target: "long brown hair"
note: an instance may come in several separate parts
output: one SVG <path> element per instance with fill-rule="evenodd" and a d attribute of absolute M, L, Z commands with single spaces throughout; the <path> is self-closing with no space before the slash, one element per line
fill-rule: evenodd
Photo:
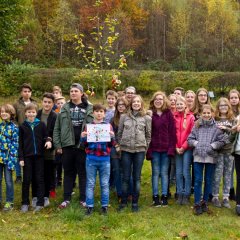
<path fill-rule="evenodd" d="M 220 110 L 219 112 L 219 107 L 221 103 L 222 102 L 223 102 L 228 106 L 227 119 L 230 120 L 234 120 L 234 113 L 233 113 L 231 105 L 228 99 L 223 97 L 221 97 L 217 102 L 216 106 L 215 115 L 215 119 L 218 120 L 220 119 L 221 115 Z"/>
<path fill-rule="evenodd" d="M 168 98 L 167 98 L 165 93 L 161 91 L 157 91 L 159 92 L 154 93 L 150 101 L 149 108 L 151 110 L 154 112 L 156 112 L 156 109 L 154 105 L 154 102 L 157 96 L 160 95 L 163 97 L 163 104 L 161 108 L 161 110 L 162 112 L 168 109 L 169 109 L 170 105 Z"/>
<path fill-rule="evenodd" d="M 128 101 L 124 98 L 126 97 L 121 97 L 117 99 L 115 106 L 115 110 L 113 118 L 113 122 L 115 126 L 118 126 L 119 125 L 120 115 L 121 115 L 120 112 L 119 112 L 117 107 L 120 102 L 123 102 L 126 108 L 125 112 L 126 110 L 127 112 L 128 105 Z"/>
<path fill-rule="evenodd" d="M 195 114 L 200 114 L 202 110 L 202 105 L 199 103 L 198 96 L 201 91 L 204 91 L 207 95 L 207 102 L 204 104 L 207 104 L 211 106 L 210 99 L 209 94 L 208 96 L 208 91 L 204 88 L 199 88 L 196 93 L 193 106 L 191 110 L 191 112 L 193 112 Z"/>
<path fill-rule="evenodd" d="M 228 96 L 228 100 L 230 100 L 230 97 L 232 93 L 233 93 L 237 94 L 239 99 L 239 103 L 236 105 L 236 109 L 233 109 L 232 107 L 233 112 L 235 116 L 235 117 L 239 115 L 240 111 L 239 108 L 240 110 L 240 94 L 238 90 L 234 89 L 232 89 L 231 91 L 230 89 Z"/>
<path fill-rule="evenodd" d="M 141 107 L 139 111 L 140 116 L 145 116 L 146 114 L 146 112 L 144 106 L 144 102 L 141 96 L 139 95 L 134 95 L 131 100 L 131 103 L 129 105 L 129 113 L 133 111 L 132 106 L 132 104 L 135 98 L 139 98 L 141 103 Z"/>

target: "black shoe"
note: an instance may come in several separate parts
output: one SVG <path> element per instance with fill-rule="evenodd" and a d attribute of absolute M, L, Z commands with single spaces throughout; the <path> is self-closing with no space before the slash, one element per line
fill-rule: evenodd
<path fill-rule="evenodd" d="M 127 206 L 127 204 L 125 204 L 121 203 L 118 208 L 117 211 L 120 212 L 124 210 Z"/>
<path fill-rule="evenodd" d="M 202 206 L 198 204 L 194 205 L 194 213 L 195 215 L 199 215 L 203 213 Z"/>
<path fill-rule="evenodd" d="M 22 177 L 21 176 L 17 176 L 15 182 L 17 184 L 21 184 L 22 182 Z"/>
<path fill-rule="evenodd" d="M 153 202 L 152 206 L 156 207 L 160 207 L 161 205 L 159 198 L 159 195 L 154 195 L 153 198 Z"/>
<path fill-rule="evenodd" d="M 133 203 L 132 206 L 132 212 L 138 212 L 139 210 L 138 204 L 137 203 Z"/>
<path fill-rule="evenodd" d="M 229 196 L 229 200 L 231 200 L 235 201 L 236 199 L 235 191 L 234 188 L 231 188 L 229 193 L 230 195 Z"/>
<path fill-rule="evenodd" d="M 168 206 L 168 199 L 167 195 L 162 195 L 161 198 L 161 205 L 164 207 Z"/>
<path fill-rule="evenodd" d="M 209 209 L 207 203 L 205 201 L 201 201 L 201 206 L 202 212 L 209 212 Z"/>
<path fill-rule="evenodd" d="M 239 217 L 240 215 L 240 205 L 237 205 L 236 208 L 236 213 Z"/>
<path fill-rule="evenodd" d="M 107 215 L 108 211 L 108 207 L 102 207 L 101 210 L 101 214 L 103 215 Z"/>
<path fill-rule="evenodd" d="M 88 216 L 92 214 L 93 213 L 93 209 L 95 208 L 92 207 L 87 207 L 85 214 L 86 215 Z"/>

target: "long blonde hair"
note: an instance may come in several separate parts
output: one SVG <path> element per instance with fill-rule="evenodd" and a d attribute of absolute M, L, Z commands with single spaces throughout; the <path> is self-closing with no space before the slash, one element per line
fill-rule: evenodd
<path fill-rule="evenodd" d="M 187 119 L 187 112 L 188 112 L 186 103 L 186 99 L 182 96 L 178 96 L 176 101 L 176 105 L 178 101 L 183 102 L 185 105 L 186 106 L 184 112 L 184 118 L 183 125 L 183 129 L 186 129 L 187 121 L 186 117 Z"/>

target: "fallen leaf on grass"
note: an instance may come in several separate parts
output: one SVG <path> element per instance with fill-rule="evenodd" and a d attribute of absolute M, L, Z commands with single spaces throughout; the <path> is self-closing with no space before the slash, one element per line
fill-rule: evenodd
<path fill-rule="evenodd" d="M 3 218 L 2 221 L 3 223 L 7 223 Z"/>
<path fill-rule="evenodd" d="M 188 238 L 188 234 L 186 232 L 182 231 L 179 233 L 179 237 L 181 237 L 183 239 L 187 239 Z"/>

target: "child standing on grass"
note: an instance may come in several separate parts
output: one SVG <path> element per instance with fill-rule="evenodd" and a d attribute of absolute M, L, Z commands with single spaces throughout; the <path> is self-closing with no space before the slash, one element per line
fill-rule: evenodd
<path fill-rule="evenodd" d="M 192 149 L 188 147 L 187 139 L 194 125 L 194 116 L 188 110 L 186 105 L 186 101 L 184 97 L 181 96 L 177 98 L 176 105 L 176 111 L 174 115 L 176 126 L 176 132 L 177 138 L 175 159 L 176 163 L 176 174 L 177 196 L 178 196 L 177 203 L 181 205 L 189 204 L 189 200 L 191 192 L 191 169 L 192 153 Z"/>
<path fill-rule="evenodd" d="M 19 151 L 18 149 L 19 157 L 19 162 L 23 169 L 22 197 L 22 204 L 21 211 L 25 213 L 29 210 L 29 191 L 30 185 L 33 179 L 36 188 L 37 202 L 34 211 L 35 213 L 43 209 L 44 203 L 44 161 L 43 156 L 44 152 L 44 148 L 49 149 L 52 147 L 52 139 L 48 137 L 46 125 L 38 119 L 36 118 L 37 112 L 37 108 L 35 104 L 29 103 L 25 108 L 25 113 L 26 119 L 23 124 L 19 128 Z"/>
<path fill-rule="evenodd" d="M 196 122 L 193 128 L 191 133 L 188 138 L 188 142 L 189 146 L 194 147 L 193 154 L 194 158 L 194 212 L 197 216 L 209 210 L 207 204 L 209 196 L 211 189 L 212 179 L 212 175 L 214 170 L 214 166 L 216 162 L 217 153 L 216 151 L 223 147 L 227 141 L 227 137 L 217 126 L 213 118 L 213 114 L 212 107 L 206 103 L 202 108 L 201 116 L 199 118 Z M 203 172 L 204 170 L 204 189 L 203 198 L 201 201 L 202 192 Z"/>
<path fill-rule="evenodd" d="M 111 120 L 111 124 L 113 128 L 114 133 L 115 133 L 117 145 L 113 146 L 111 150 L 111 162 L 113 170 L 114 181 L 117 193 L 118 199 L 119 203 L 120 202 L 122 194 L 122 179 L 121 174 L 122 176 L 121 163 L 121 158 L 119 150 L 119 142 L 117 137 L 119 122 L 121 115 L 126 111 L 128 104 L 127 100 L 123 97 L 120 98 L 119 97 L 116 103 L 116 108 L 113 119 Z"/>
<path fill-rule="evenodd" d="M 44 149 L 44 187 L 45 191 L 44 196 L 44 207 L 46 207 L 50 205 L 49 197 L 56 197 L 55 186 L 55 167 L 54 163 L 55 155 L 55 151 L 53 147 L 50 149 Z M 44 122 L 47 128 L 47 133 L 48 137 L 53 138 L 53 132 L 57 116 L 57 114 L 52 110 L 54 103 L 54 95 L 51 93 L 46 93 L 43 95 L 42 102 L 42 109 L 37 112 L 37 116 L 36 116 L 40 121 Z M 32 190 L 33 188 L 32 195 L 33 197 L 32 202 L 32 206 L 35 207 L 37 202 L 36 191 L 35 184 L 32 184 Z"/>
<path fill-rule="evenodd" d="M 102 214 L 107 214 L 108 207 L 109 201 L 109 188 L 110 166 L 110 157 L 111 147 L 115 144 L 114 137 L 114 133 L 110 125 L 110 130 L 111 142 L 87 142 L 87 129 L 81 133 L 81 141 L 86 147 L 86 155 L 87 153 L 86 162 L 87 183 L 86 188 L 86 207 L 87 205 L 86 215 L 92 214 L 94 207 L 94 191 L 96 180 L 97 171 L 99 173 L 99 177 L 101 190 L 101 203 L 102 209 L 101 207 Z M 106 109 L 103 105 L 99 104 L 95 104 L 93 107 L 93 111 L 94 119 L 93 124 L 106 124 L 104 121 Z"/>
<path fill-rule="evenodd" d="M 136 213 L 139 209 L 138 203 L 140 192 L 140 185 L 141 173 L 144 160 L 146 152 L 148 148 L 151 138 L 151 117 L 147 115 L 144 108 L 144 104 L 143 100 L 140 95 L 135 95 L 132 99 L 129 108 L 130 108 L 128 114 L 122 114 L 120 118 L 118 132 L 118 140 L 120 144 L 123 176 L 122 181 L 122 196 L 121 203 L 118 209 L 120 211 L 127 207 L 127 200 L 129 193 L 129 187 L 131 175 L 133 179 L 132 204 L 132 211 Z"/>
<path fill-rule="evenodd" d="M 228 99 L 230 102 L 235 118 L 240 114 L 240 94 L 238 90 L 234 89 L 230 90 L 228 95 Z M 233 164 L 231 178 L 231 183 L 230 194 L 229 199 L 231 200 L 235 200 L 236 195 L 235 197 L 234 182 L 234 162 Z"/>
<path fill-rule="evenodd" d="M 9 211 L 13 209 L 14 195 L 14 187 L 12 173 L 15 168 L 17 162 L 18 150 L 18 128 L 13 122 L 15 114 L 15 110 L 13 106 L 9 104 L 4 104 L 0 109 L 0 204 L 2 201 L 2 185 L 3 171 L 6 185 L 6 202 L 4 206 L 3 211 Z"/>
<path fill-rule="evenodd" d="M 234 131 L 235 133 L 233 137 L 234 139 L 232 153 L 234 155 L 235 159 L 235 164 L 237 179 L 236 197 L 236 213 L 239 217 L 240 215 L 240 133 L 240 114 L 237 118 L 237 124 L 234 128 Z"/>
<path fill-rule="evenodd" d="M 229 194 L 231 182 L 231 175 L 233 163 L 233 158 L 231 155 L 232 145 L 230 142 L 227 144 L 218 151 L 218 155 L 216 163 L 215 171 L 213 181 L 213 189 L 212 193 L 213 197 L 212 202 L 215 207 L 219 207 L 224 206 L 222 207 L 230 208 L 229 199 Z M 234 114 L 233 114 L 230 103 L 227 98 L 220 98 L 217 103 L 216 108 L 215 114 L 215 118 L 217 126 L 221 129 L 230 137 L 231 132 L 235 122 Z M 220 183 L 223 175 L 223 200 L 222 205 L 219 199 L 219 195 Z"/>

